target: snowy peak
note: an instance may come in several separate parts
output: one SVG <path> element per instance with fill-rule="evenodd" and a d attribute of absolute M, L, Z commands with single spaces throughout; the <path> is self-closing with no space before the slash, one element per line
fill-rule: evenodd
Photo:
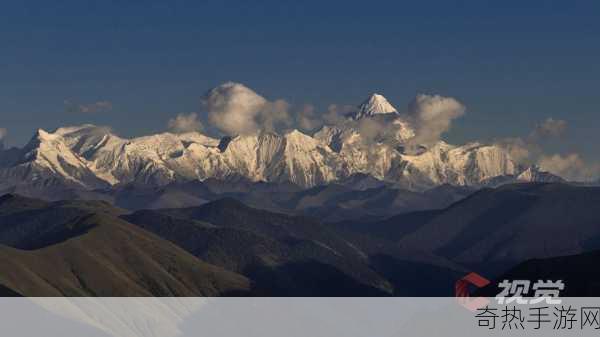
<path fill-rule="evenodd" d="M 22 156 L 20 159 L 21 162 L 36 161 L 42 160 L 46 157 L 54 157 L 63 155 L 68 156 L 72 153 L 71 152 L 62 141 L 62 137 L 48 132 L 42 129 L 38 129 L 22 151 Z"/>
<path fill-rule="evenodd" d="M 379 94 L 374 93 L 358 107 L 358 111 L 354 114 L 353 119 L 357 120 L 366 117 L 370 117 L 375 115 L 384 114 L 397 114 L 398 112 L 388 101 L 385 97 Z"/>
<path fill-rule="evenodd" d="M 89 188 L 104 187 L 105 182 L 89 169 L 86 161 L 69 148 L 60 134 L 52 133 L 39 129 L 24 148 L 13 150 L 9 159 L 0 172 L 0 186 L 4 186 L 11 182 L 15 183 L 24 182 L 32 184 L 46 185 L 52 182 L 61 182 L 68 185 Z"/>
<path fill-rule="evenodd" d="M 315 148 L 320 145 L 320 142 L 314 138 L 303 133 L 295 129 L 285 134 L 285 138 L 288 146 L 293 146 L 300 150 L 309 151 Z"/>
<path fill-rule="evenodd" d="M 458 147 L 440 142 L 418 154 L 405 155 L 400 144 L 414 135 L 402 118 L 396 118 L 396 110 L 380 95 L 374 94 L 361 108 L 358 117 L 369 116 L 362 122 L 400 123 L 390 134 L 382 132 L 375 141 L 363 135 L 357 121 L 347 121 L 343 127 L 325 127 L 312 137 L 295 129 L 279 134 L 265 131 L 219 140 L 194 132 L 181 134 L 163 133 L 129 139 L 116 136 L 109 128 L 87 125 L 60 128 L 53 132 L 38 130 L 32 139 L 24 148 L 0 152 L 0 189 L 23 184 L 46 185 L 50 180 L 91 189 L 133 183 L 160 186 L 179 181 L 184 181 L 241 177 L 253 181 L 264 181 L 276 183 L 292 183 L 306 188 L 346 179 L 356 174 L 373 177 L 395 185 L 417 190 L 434 187 L 441 184 L 466 185 L 478 185 L 498 177 L 508 177 L 514 181 L 538 181 L 553 182 L 560 178 L 534 168 L 525 171 L 512 160 L 507 152 L 500 147 L 471 144 Z M 365 186 L 373 185 L 372 181 L 366 181 Z"/>
<path fill-rule="evenodd" d="M 527 169 L 517 176 L 517 181 L 522 182 L 533 182 L 556 183 L 562 183 L 566 181 L 564 179 L 549 172 L 541 171 L 539 167 L 535 166 L 532 166 Z"/>

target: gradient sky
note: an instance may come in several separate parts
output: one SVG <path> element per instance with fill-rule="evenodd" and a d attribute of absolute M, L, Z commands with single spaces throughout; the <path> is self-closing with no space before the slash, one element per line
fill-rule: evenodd
<path fill-rule="evenodd" d="M 269 99 L 283 98 L 294 104 L 312 103 L 322 110 L 330 103 L 358 104 L 371 92 L 383 93 L 397 108 L 404 108 L 417 93 L 434 93 L 457 98 L 467 106 L 467 114 L 456 122 L 447 139 L 457 143 L 475 139 L 488 140 L 509 136 L 526 136 L 536 123 L 548 117 L 567 120 L 569 127 L 569 136 L 554 145 L 559 152 L 579 152 L 591 160 L 600 160 L 598 91 L 600 84 L 600 1 L 394 1 L 386 2 L 281 1 L 24 1 L 3 3 L 0 14 L 0 127 L 8 129 L 7 144 L 20 146 L 29 139 L 36 128 L 52 129 L 62 125 L 92 123 L 111 126 L 122 136 L 132 136 L 165 130 L 167 121 L 178 113 L 199 111 L 201 95 L 212 87 L 229 80 L 243 83 Z M 78 113 L 65 109 L 64 100 L 85 104 L 106 100 L 112 102 L 113 110 L 93 113 Z"/>

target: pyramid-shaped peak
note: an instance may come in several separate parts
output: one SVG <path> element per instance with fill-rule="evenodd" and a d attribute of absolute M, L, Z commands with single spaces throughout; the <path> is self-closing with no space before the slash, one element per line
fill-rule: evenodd
<path fill-rule="evenodd" d="M 398 112 L 396 108 L 390 104 L 388 100 L 384 96 L 377 93 L 373 93 L 358 107 L 358 111 L 354 114 L 353 119 L 359 119 L 364 117 L 368 117 L 380 114 L 397 114 Z"/>
<path fill-rule="evenodd" d="M 368 101 L 383 101 L 387 102 L 387 99 L 382 95 L 378 93 L 372 93 L 367 100 Z"/>
<path fill-rule="evenodd" d="M 543 171 L 538 165 L 533 165 L 528 168 L 516 177 L 518 181 L 527 182 L 536 182 L 557 183 L 561 183 L 566 181 L 562 178 L 549 172 Z"/>

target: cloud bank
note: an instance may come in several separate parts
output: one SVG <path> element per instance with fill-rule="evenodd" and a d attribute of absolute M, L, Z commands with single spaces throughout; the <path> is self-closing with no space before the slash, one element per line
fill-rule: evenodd
<path fill-rule="evenodd" d="M 522 164 L 530 165 L 534 164 L 538 164 L 539 159 L 544 155 L 543 145 L 547 141 L 564 136 L 568 126 L 566 121 L 552 118 L 548 118 L 543 121 L 536 124 L 526 137 L 515 137 L 502 139 L 496 142 L 496 145 L 500 146 L 508 150 L 514 160 Z"/>
<path fill-rule="evenodd" d="M 269 101 L 241 83 L 228 82 L 217 87 L 208 92 L 203 102 L 207 110 L 210 123 L 222 132 L 229 135 L 251 134 L 261 130 L 274 131 L 281 126 L 289 126 L 292 121 L 291 117 L 288 111 L 290 106 L 287 102 L 283 100 Z"/>
<path fill-rule="evenodd" d="M 463 116 L 466 110 L 465 106 L 454 98 L 435 95 L 418 94 L 410 104 L 408 110 L 409 118 L 415 129 L 415 135 L 409 142 L 409 147 L 424 145 L 425 146 L 431 146 L 440 140 L 441 135 L 450 129 L 452 121 L 457 118 Z"/>
<path fill-rule="evenodd" d="M 353 123 L 347 117 L 348 113 L 354 111 L 356 107 L 332 104 L 325 112 L 317 112 L 313 105 L 307 104 L 298 109 L 294 109 L 287 101 L 281 99 L 270 101 L 243 84 L 232 82 L 227 82 L 211 90 L 204 96 L 203 103 L 204 107 L 208 113 L 208 122 L 222 133 L 232 136 L 243 134 L 251 134 L 261 130 L 272 131 L 276 132 L 286 128 L 297 128 L 307 132 L 313 132 L 325 125 L 337 125 Z M 440 139 L 441 135 L 450 129 L 452 121 L 465 113 L 465 106 L 454 98 L 435 95 L 429 95 L 421 94 L 416 96 L 409 106 L 406 114 L 410 123 L 415 129 L 415 136 L 410 141 L 409 147 L 428 146 L 435 144 Z M 400 126 L 396 124 L 374 119 L 363 119 L 353 122 L 368 144 L 374 141 L 382 134 L 392 133 Z"/>
<path fill-rule="evenodd" d="M 317 111 L 313 105 L 307 104 L 296 109 L 283 99 L 271 101 L 240 83 L 228 82 L 209 91 L 203 100 L 208 116 L 208 122 L 222 133 L 232 136 L 243 134 L 250 134 L 262 130 L 277 132 L 287 128 L 297 128 L 308 133 L 317 131 L 324 125 L 351 126 L 360 132 L 362 141 L 367 145 L 379 142 L 384 138 L 395 139 L 389 135 L 396 135 L 400 128 L 407 124 L 392 123 L 384 118 L 366 118 L 353 121 L 346 116 L 357 107 L 331 104 L 326 111 Z M 538 165 L 542 169 L 572 180 L 587 180 L 600 173 L 599 165 L 587 163 L 576 153 L 561 155 L 545 151 L 544 146 L 548 141 L 565 136 L 568 127 L 567 122 L 559 119 L 547 118 L 539 123 L 524 137 L 505 138 L 494 143 L 506 149 L 514 160 L 523 165 Z M 407 153 L 418 154 L 422 146 L 429 147 L 439 142 L 443 134 L 449 131 L 454 120 L 464 115 L 466 110 L 466 106 L 455 98 L 437 95 L 419 94 L 410 103 L 405 112 L 397 117 L 413 128 L 414 136 L 403 144 Z M 196 113 L 186 115 L 180 114 L 169 122 L 169 129 L 175 132 L 184 132 L 202 129 Z"/>
<path fill-rule="evenodd" d="M 600 174 L 600 165 L 586 162 L 576 153 L 573 153 L 565 155 L 556 154 L 552 155 L 544 155 L 540 157 L 538 165 L 542 170 L 547 171 L 571 181 L 590 181 L 598 178 L 598 174 Z"/>
<path fill-rule="evenodd" d="M 544 148 L 545 142 L 559 138 L 564 137 L 568 128 L 568 122 L 552 118 L 548 118 L 543 121 L 536 124 L 532 131 L 524 138 L 519 137 L 503 139 L 495 143 L 507 150 L 515 161 L 524 165 L 535 165 L 539 166 L 541 170 L 546 171 L 572 181 L 588 181 L 597 179 L 600 174 L 600 165 L 596 163 L 591 163 L 587 162 L 577 153 L 560 154 L 556 153 L 548 153 Z"/>
<path fill-rule="evenodd" d="M 168 121 L 168 128 L 170 132 L 177 133 L 183 133 L 203 130 L 203 125 L 199 119 L 197 113 L 193 112 L 192 113 L 186 114 L 181 113 L 176 116 Z"/>

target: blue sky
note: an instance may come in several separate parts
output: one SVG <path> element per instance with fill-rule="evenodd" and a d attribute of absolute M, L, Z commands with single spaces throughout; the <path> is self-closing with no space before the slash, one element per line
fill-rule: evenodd
<path fill-rule="evenodd" d="M 197 111 L 201 113 L 200 98 L 210 88 L 227 81 L 241 82 L 270 99 L 282 98 L 294 104 L 312 103 L 322 110 L 329 104 L 359 104 L 370 92 L 381 92 L 398 108 L 405 107 L 417 93 L 433 93 L 457 98 L 467 106 L 467 114 L 456 122 L 446 138 L 453 142 L 527 135 L 537 122 L 549 117 L 566 120 L 569 128 L 568 136 L 552 145 L 560 153 L 578 152 L 590 160 L 600 160 L 598 149 L 600 117 L 597 99 L 600 86 L 600 4 L 596 1 L 480 1 L 364 1 L 358 2 L 318 1 L 27 1 L 3 3 L 0 14 L 0 127 L 8 130 L 7 144 L 21 145 L 29 139 L 36 128 L 52 129 L 62 125 L 92 123 L 112 126 L 120 135 L 131 136 L 165 130 L 167 121 L 179 113 Z M 113 110 L 78 114 L 65 108 L 65 99 L 80 104 L 110 100 Z"/>

